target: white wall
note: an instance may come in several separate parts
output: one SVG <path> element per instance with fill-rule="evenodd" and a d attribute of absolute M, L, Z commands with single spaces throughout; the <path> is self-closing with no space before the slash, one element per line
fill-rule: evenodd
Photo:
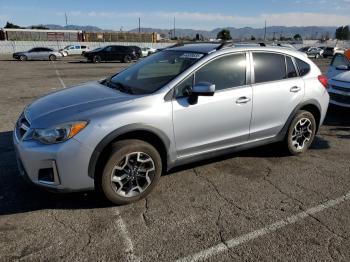
<path fill-rule="evenodd" d="M 10 54 L 15 52 L 26 51 L 34 47 L 45 47 L 52 48 L 56 50 L 60 49 L 68 45 L 75 44 L 80 45 L 84 45 L 88 46 L 92 49 L 108 45 L 135 45 L 141 47 L 149 47 L 160 48 L 172 45 L 171 43 L 144 43 L 134 42 L 136 43 L 128 42 L 66 42 L 56 41 L 58 42 L 52 41 L 0 41 L 0 54 Z"/>

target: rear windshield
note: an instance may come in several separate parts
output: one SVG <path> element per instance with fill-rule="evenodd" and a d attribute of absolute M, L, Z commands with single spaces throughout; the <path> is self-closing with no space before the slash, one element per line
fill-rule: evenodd
<path fill-rule="evenodd" d="M 155 92 L 177 76 L 202 58 L 205 54 L 189 52 L 182 51 L 166 50 L 157 53 L 139 62 L 111 78 L 109 82 L 110 86 L 120 90 L 128 92 L 132 94 L 147 94 Z"/>

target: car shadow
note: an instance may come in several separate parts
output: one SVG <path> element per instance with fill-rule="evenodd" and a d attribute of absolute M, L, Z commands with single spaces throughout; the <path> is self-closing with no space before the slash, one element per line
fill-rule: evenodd
<path fill-rule="evenodd" d="M 325 126 L 346 126 L 350 127 L 350 108 L 346 108 L 332 105 L 330 105 L 328 109 L 328 110 L 324 123 Z"/>
<path fill-rule="evenodd" d="M 46 209 L 92 209 L 110 207 L 114 205 L 109 202 L 101 194 L 94 191 L 61 194 L 59 193 L 53 193 L 26 183 L 20 175 L 17 166 L 16 157 L 12 140 L 13 132 L 0 132 L 0 215 L 5 215 L 28 212 Z M 177 172 L 225 160 L 236 157 L 275 158 L 287 157 L 289 156 L 280 144 L 270 144 L 272 145 L 263 146 L 256 148 L 209 159 L 181 166 L 170 170 L 166 175 L 170 175 Z M 318 137 L 317 137 L 311 149 L 325 149 L 329 147 L 328 142 Z"/>
<path fill-rule="evenodd" d="M 83 209 L 102 208 L 112 206 L 105 198 L 98 193 L 93 191 L 85 192 L 61 194 L 59 193 L 53 193 L 26 183 L 20 175 L 17 167 L 16 158 L 12 141 L 12 132 L 0 132 L 0 215 L 5 215 L 28 212 L 45 209 Z"/>

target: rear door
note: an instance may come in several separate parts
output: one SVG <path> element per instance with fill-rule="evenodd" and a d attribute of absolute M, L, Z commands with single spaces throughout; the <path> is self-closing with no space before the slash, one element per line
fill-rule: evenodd
<path fill-rule="evenodd" d="M 304 95 L 304 82 L 298 75 L 294 58 L 277 53 L 261 52 L 251 52 L 253 63 L 252 71 L 254 72 L 252 81 L 253 97 L 253 105 L 252 118 L 250 130 L 250 140 L 257 140 L 274 136 L 278 134 L 284 126 L 295 107 L 301 102 Z"/>

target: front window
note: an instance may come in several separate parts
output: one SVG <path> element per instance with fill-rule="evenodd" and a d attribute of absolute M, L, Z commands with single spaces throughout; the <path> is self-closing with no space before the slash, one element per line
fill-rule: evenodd
<path fill-rule="evenodd" d="M 202 58 L 205 54 L 199 53 L 180 51 L 166 50 L 155 54 L 145 59 L 114 76 L 105 84 L 113 88 L 133 94 L 149 94 L 158 90 L 177 76 Z"/>

